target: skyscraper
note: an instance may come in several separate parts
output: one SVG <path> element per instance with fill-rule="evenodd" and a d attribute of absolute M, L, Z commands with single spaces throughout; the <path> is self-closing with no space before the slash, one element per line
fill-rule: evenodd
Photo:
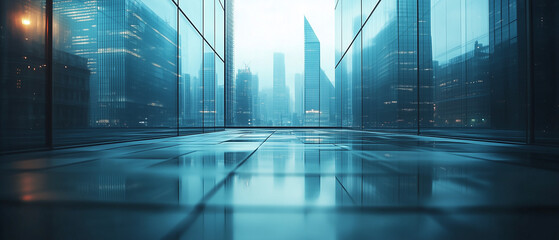
<path fill-rule="evenodd" d="M 70 43 L 58 43 L 54 45 L 59 49 L 88 59 L 87 64 L 91 70 L 90 85 L 90 126 L 95 127 L 164 127 L 176 125 L 176 101 L 172 96 L 177 94 L 173 90 L 176 83 L 176 62 L 172 62 L 177 53 L 176 44 L 168 39 L 176 39 L 176 30 L 171 21 L 167 22 L 155 13 L 140 0 L 128 1 L 88 1 L 85 5 L 80 1 L 72 1 L 56 2 L 54 11 L 57 17 L 71 19 L 69 26 L 61 29 L 55 33 L 59 35 L 81 36 L 72 38 Z M 135 36 L 135 41 L 129 41 L 131 35 Z M 137 86 L 150 86 L 143 89 Z"/>
<path fill-rule="evenodd" d="M 305 117 L 304 126 L 319 126 L 320 120 L 320 76 L 321 72 L 320 63 L 320 43 L 312 27 L 309 23 L 306 17 L 304 19 L 304 40 L 305 38 L 304 49 L 305 53 L 304 58 L 304 109 Z"/>
<path fill-rule="evenodd" d="M 260 124 L 261 116 L 260 107 L 259 86 L 259 78 L 257 74 L 253 74 L 252 76 L 251 87 L 252 107 L 252 119 L 251 123 L 252 125 L 256 125 Z"/>
<path fill-rule="evenodd" d="M 226 0 L 225 3 L 226 24 L 225 35 L 225 82 L 226 96 L 225 96 L 227 104 L 226 103 L 225 117 L 226 125 L 231 125 L 235 122 L 234 118 L 235 114 L 234 115 L 236 104 L 235 82 L 234 57 L 234 0 Z"/>
<path fill-rule="evenodd" d="M 236 117 L 235 126 L 252 126 L 253 108 L 253 82 L 253 76 L 251 72 L 250 68 L 246 67 L 245 69 L 239 69 L 236 78 L 236 99 L 238 99 L 235 113 Z"/>
<path fill-rule="evenodd" d="M 282 53 L 274 53 L 273 66 L 273 97 L 274 121 L 275 121 L 274 125 L 279 126 L 285 126 L 287 123 L 290 116 L 288 112 L 289 102 L 285 81 L 285 55 Z"/>

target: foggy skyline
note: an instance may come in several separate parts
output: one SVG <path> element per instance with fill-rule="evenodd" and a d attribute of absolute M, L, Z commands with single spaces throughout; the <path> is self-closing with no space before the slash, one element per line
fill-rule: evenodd
<path fill-rule="evenodd" d="M 313 0 L 298 1 L 294 0 L 274 1 L 275 2 L 256 0 L 236 0 L 235 5 L 235 69 L 242 69 L 245 65 L 250 67 L 254 74 L 260 75 L 260 90 L 273 88 L 273 54 L 276 52 L 285 53 L 286 84 L 290 92 L 290 98 L 293 102 L 294 92 L 294 74 L 304 74 L 304 19 L 305 15 L 314 28 L 323 46 L 321 53 L 321 65 L 329 79 L 334 79 L 334 22 L 334 7 L 335 1 Z"/>

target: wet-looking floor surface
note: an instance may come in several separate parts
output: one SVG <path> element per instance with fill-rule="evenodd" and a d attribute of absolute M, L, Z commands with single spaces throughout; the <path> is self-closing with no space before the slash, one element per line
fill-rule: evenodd
<path fill-rule="evenodd" d="M 3 239 L 236 239 L 559 239 L 559 150 L 555 148 L 451 139 L 398 134 L 329 129 L 235 129 L 215 133 L 39 152 L 0 156 L 1 235 Z"/>

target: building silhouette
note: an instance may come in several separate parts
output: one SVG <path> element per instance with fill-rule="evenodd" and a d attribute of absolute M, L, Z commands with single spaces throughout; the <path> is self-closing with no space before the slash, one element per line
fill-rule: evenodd
<path fill-rule="evenodd" d="M 274 126 L 286 126 L 289 121 L 290 117 L 289 110 L 289 95 L 286 87 L 285 72 L 285 55 L 282 53 L 274 53 L 273 64 L 273 108 Z"/>
<path fill-rule="evenodd" d="M 319 126 L 320 122 L 320 77 L 321 73 L 320 56 L 320 43 L 312 27 L 309 23 L 306 17 L 304 19 L 304 52 L 305 50 L 304 59 L 304 102 L 305 126 Z"/>
<path fill-rule="evenodd" d="M 236 99 L 238 99 L 235 113 L 236 117 L 235 125 L 240 126 L 249 126 L 253 125 L 252 121 L 254 112 L 253 111 L 253 94 L 254 92 L 252 88 L 253 86 L 253 74 L 247 66 L 245 69 L 239 69 L 236 76 L 236 84 L 235 82 L 236 90 Z"/>

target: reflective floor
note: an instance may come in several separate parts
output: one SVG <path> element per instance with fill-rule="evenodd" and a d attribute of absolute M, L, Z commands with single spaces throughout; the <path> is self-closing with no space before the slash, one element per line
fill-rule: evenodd
<path fill-rule="evenodd" d="M 555 148 L 458 140 L 430 137 L 344 130 L 283 129 L 279 130 L 256 129 L 252 130 L 239 129 L 206 134 L 3 156 L 0 162 L 1 239 L 161 239 L 481 239 L 559 239 L 559 149 Z"/>

